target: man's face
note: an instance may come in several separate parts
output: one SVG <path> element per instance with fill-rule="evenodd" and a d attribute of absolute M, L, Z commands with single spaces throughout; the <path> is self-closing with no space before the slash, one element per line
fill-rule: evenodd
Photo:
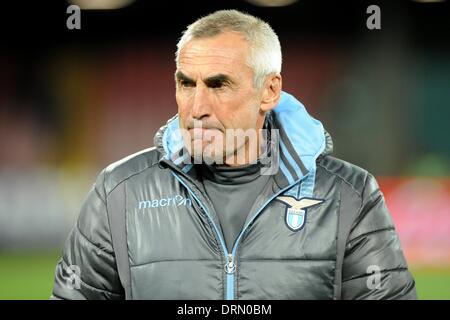
<path fill-rule="evenodd" d="M 226 158 L 244 146 L 244 141 L 234 143 L 234 147 L 227 146 L 225 135 L 227 129 L 257 130 L 261 128 L 264 120 L 264 112 L 260 110 L 261 102 L 261 90 L 254 89 L 253 80 L 253 71 L 246 63 L 249 52 L 249 45 L 243 36 L 238 33 L 227 32 L 205 39 L 195 39 L 188 42 L 179 53 L 179 64 L 176 74 L 176 97 L 181 129 L 186 129 L 189 133 L 186 139 L 190 139 L 190 153 L 195 157 L 199 150 L 204 153 L 205 149 L 216 150 L 213 157 Z M 222 151 L 217 152 L 216 146 L 223 146 Z M 202 129 L 192 129 L 198 126 L 200 120 Z"/>

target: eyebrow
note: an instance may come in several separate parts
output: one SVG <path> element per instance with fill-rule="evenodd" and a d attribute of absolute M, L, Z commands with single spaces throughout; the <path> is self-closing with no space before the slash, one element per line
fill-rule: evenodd
<path fill-rule="evenodd" d="M 178 82 L 179 81 L 183 81 L 195 83 L 195 81 L 187 76 L 183 73 L 181 71 L 177 71 L 175 75 L 175 76 Z"/>
<path fill-rule="evenodd" d="M 213 86 L 218 84 L 227 83 L 233 83 L 233 82 L 229 76 L 224 74 L 219 73 L 219 74 L 214 75 L 209 77 L 204 80 L 204 83 L 208 86 Z M 191 83 L 195 83 L 195 80 L 187 76 L 182 72 L 181 71 L 177 71 L 175 76 L 178 81 L 185 81 Z"/>

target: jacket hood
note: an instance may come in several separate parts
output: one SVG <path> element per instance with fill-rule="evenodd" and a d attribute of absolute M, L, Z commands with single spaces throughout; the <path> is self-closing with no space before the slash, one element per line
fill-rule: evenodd
<path fill-rule="evenodd" d="M 309 115 L 304 105 L 293 96 L 286 92 L 282 92 L 280 101 L 276 107 L 266 115 L 266 126 L 271 129 L 277 129 L 279 137 L 279 155 L 277 161 L 285 179 L 290 183 L 301 178 L 309 172 L 316 170 L 316 160 L 320 155 L 331 154 L 333 147 L 331 136 L 325 131 L 321 122 Z M 184 146 L 182 135 L 179 131 L 179 120 L 178 115 L 168 120 L 167 124 L 159 129 L 154 138 L 155 145 L 165 159 L 173 161 L 175 165 L 182 167 L 183 171 L 188 171 L 191 167 L 183 167 L 184 160 L 190 157 Z"/>

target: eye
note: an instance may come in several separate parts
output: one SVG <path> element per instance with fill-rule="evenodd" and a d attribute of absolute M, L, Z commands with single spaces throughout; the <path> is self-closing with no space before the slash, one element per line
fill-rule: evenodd
<path fill-rule="evenodd" d="M 179 82 L 182 87 L 194 87 L 195 85 L 195 83 L 191 81 L 185 80 L 180 80 Z"/>
<path fill-rule="evenodd" d="M 226 87 L 227 83 L 224 81 L 219 80 L 215 81 L 212 81 L 208 83 L 207 84 L 209 88 L 218 89 L 225 87 Z"/>
<path fill-rule="evenodd" d="M 214 82 L 209 85 L 210 88 L 222 88 L 224 85 L 224 83 L 222 82 L 217 81 L 219 82 Z"/>

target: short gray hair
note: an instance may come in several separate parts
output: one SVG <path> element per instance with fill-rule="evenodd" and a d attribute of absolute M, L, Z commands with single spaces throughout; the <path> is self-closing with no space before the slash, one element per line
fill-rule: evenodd
<path fill-rule="evenodd" d="M 175 59 L 177 67 L 179 66 L 179 55 L 181 50 L 187 42 L 193 39 L 208 38 L 228 31 L 241 33 L 249 44 L 250 52 L 247 63 L 253 70 L 254 74 L 254 84 L 255 88 L 261 88 L 267 75 L 275 73 L 278 74 L 281 72 L 282 58 L 281 47 L 278 37 L 269 24 L 254 16 L 235 10 L 220 10 L 199 19 L 188 26 L 177 44 L 176 59 Z"/>

